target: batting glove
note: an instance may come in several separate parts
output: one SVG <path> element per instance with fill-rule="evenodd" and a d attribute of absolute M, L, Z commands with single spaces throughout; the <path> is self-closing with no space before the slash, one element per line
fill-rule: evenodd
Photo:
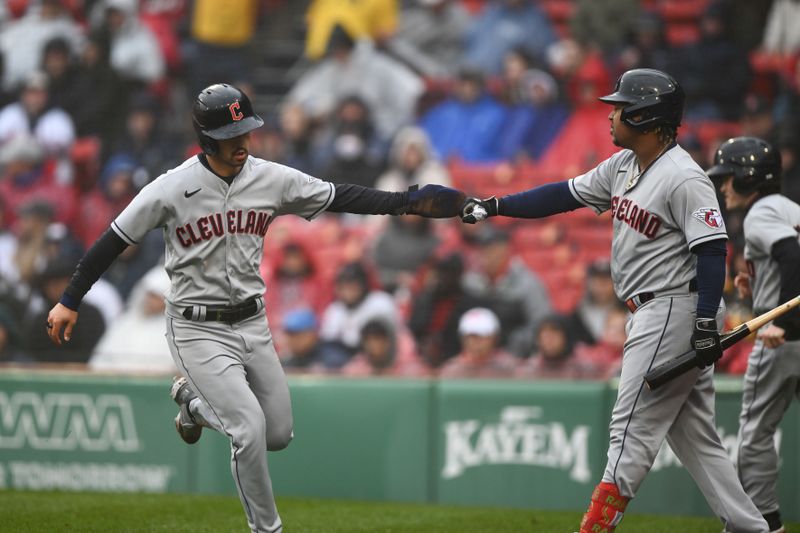
<path fill-rule="evenodd" d="M 493 196 L 482 200 L 477 198 L 468 198 L 464 203 L 461 210 L 461 218 L 464 223 L 474 224 L 487 218 L 498 215 L 499 201 Z"/>
<path fill-rule="evenodd" d="M 723 356 L 716 320 L 705 318 L 697 318 L 695 322 L 691 343 L 696 353 L 697 366 L 702 369 L 713 364 Z"/>

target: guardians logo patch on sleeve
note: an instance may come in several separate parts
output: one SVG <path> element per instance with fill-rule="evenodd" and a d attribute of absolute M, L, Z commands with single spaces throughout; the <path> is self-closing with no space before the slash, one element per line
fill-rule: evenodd
<path fill-rule="evenodd" d="M 692 213 L 692 216 L 699 220 L 711 228 L 721 228 L 723 224 L 723 220 L 720 211 L 715 208 L 705 207 L 697 210 Z"/>

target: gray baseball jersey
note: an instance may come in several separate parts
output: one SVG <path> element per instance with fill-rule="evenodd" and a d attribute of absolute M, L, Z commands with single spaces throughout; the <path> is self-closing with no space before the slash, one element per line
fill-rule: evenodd
<path fill-rule="evenodd" d="M 680 146 L 674 144 L 641 173 L 633 151 L 622 150 L 587 173 L 569 181 L 570 190 L 578 201 L 600 213 L 610 209 L 613 216 L 612 275 L 617 295 L 624 301 L 647 291 L 656 296 L 637 308 L 629 321 L 617 399 L 612 413 L 607 464 L 602 481 L 615 484 L 623 497 L 634 497 L 665 439 L 692 475 L 713 510 L 731 532 L 767 532 L 766 523 L 743 490 L 714 426 L 713 368 L 694 369 L 653 391 L 644 387 L 643 376 L 649 369 L 689 351 L 697 303 L 697 294 L 691 292 L 689 283 L 696 275 L 696 258 L 689 249 L 702 242 L 727 238 L 713 185 L 700 168 Z M 721 305 L 718 321 L 723 317 Z"/>
<path fill-rule="evenodd" d="M 771 257 L 772 246 L 777 242 L 790 237 L 797 238 L 800 227 L 800 206 L 786 197 L 778 194 L 773 194 L 758 199 L 749 210 L 744 220 L 745 247 L 744 256 L 748 263 L 748 269 L 750 270 L 754 309 L 766 311 L 779 305 L 780 280 L 779 266 Z"/>
<path fill-rule="evenodd" d="M 230 185 L 209 171 L 195 156 L 146 185 L 111 225 L 113 229 L 128 244 L 136 244 L 151 228 L 163 228 L 166 245 L 165 268 L 172 282 L 168 300 L 173 309 L 195 304 L 214 305 L 236 304 L 264 293 L 264 282 L 259 273 L 264 237 L 272 220 L 281 214 L 294 214 L 312 219 L 327 208 L 334 199 L 333 185 L 286 166 L 251 157 Z"/>
<path fill-rule="evenodd" d="M 167 308 L 167 339 L 176 365 L 187 378 L 199 397 L 190 407 L 194 416 L 204 425 L 227 435 L 231 441 L 231 469 L 251 530 L 255 533 L 282 531 L 282 522 L 275 506 L 265 451 L 284 448 L 292 438 L 292 417 L 289 393 L 284 374 L 273 345 L 261 298 L 265 288 L 259 272 L 265 235 L 272 220 L 279 215 L 294 214 L 311 219 L 330 206 L 335 194 L 333 185 L 282 165 L 250 157 L 230 185 L 210 171 L 196 156 L 146 186 L 113 222 L 112 229 L 129 244 L 136 244 L 150 229 L 162 227 L 166 244 L 165 267 L 172 281 Z M 239 304 L 256 297 L 258 313 L 234 324 L 186 320 L 182 312 L 189 307 L 201 318 L 207 306 L 223 306 Z"/>
<path fill-rule="evenodd" d="M 740 417 L 739 439 L 740 445 L 737 456 L 737 466 L 743 486 L 763 515 L 774 512 L 780 508 L 776 492 L 779 461 L 774 439 L 775 431 L 793 399 L 800 396 L 800 340 L 789 341 L 776 348 L 770 348 L 758 339 L 750 354 L 743 384 L 743 402 Z M 745 252 L 750 278 L 754 310 L 758 313 L 779 306 L 780 279 L 779 264 L 770 256 L 774 243 L 787 238 L 797 238 L 800 227 L 800 205 L 779 194 L 773 194 L 758 199 L 751 207 L 744 220 Z"/>
<path fill-rule="evenodd" d="M 622 150 L 587 173 L 570 180 L 570 189 L 577 200 L 599 213 L 611 209 L 613 220 L 613 235 L 611 260 L 612 276 L 618 297 L 624 301 L 641 292 L 657 293 L 686 286 L 696 275 L 696 257 L 689 253 L 690 248 L 703 242 L 727 237 L 713 186 L 702 170 L 681 147 L 675 146 L 660 157 L 641 176 L 635 154 L 629 150 Z"/>

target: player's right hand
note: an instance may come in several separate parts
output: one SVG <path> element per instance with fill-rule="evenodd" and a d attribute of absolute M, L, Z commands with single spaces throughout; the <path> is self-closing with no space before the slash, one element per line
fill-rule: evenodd
<path fill-rule="evenodd" d="M 63 331 L 63 341 L 68 342 L 71 337 L 72 331 L 77 321 L 78 315 L 77 311 L 71 310 L 59 302 L 49 311 L 46 327 L 50 338 L 56 345 L 62 345 L 62 329 Z"/>
<path fill-rule="evenodd" d="M 734 286 L 736 287 L 738 294 L 740 298 L 750 298 L 752 294 L 750 282 L 750 275 L 745 272 L 738 272 L 735 277 L 734 282 Z"/>
<path fill-rule="evenodd" d="M 691 339 L 691 344 L 695 351 L 697 366 L 702 369 L 713 364 L 723 356 L 716 320 L 708 318 L 696 318 L 694 329 Z"/>
<path fill-rule="evenodd" d="M 493 216 L 497 216 L 498 212 L 498 200 L 493 196 L 482 200 L 474 197 L 468 198 L 464 203 L 461 210 L 461 218 L 464 223 L 474 224 L 485 219 Z"/>
<path fill-rule="evenodd" d="M 776 348 L 785 343 L 785 330 L 773 324 L 771 324 L 758 331 L 757 338 L 763 341 L 768 348 Z"/>

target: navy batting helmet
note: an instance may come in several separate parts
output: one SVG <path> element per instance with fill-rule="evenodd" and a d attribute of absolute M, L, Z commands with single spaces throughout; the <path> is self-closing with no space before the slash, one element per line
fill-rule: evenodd
<path fill-rule="evenodd" d="M 714 157 L 714 165 L 706 172 L 718 185 L 721 180 L 733 176 L 733 190 L 740 194 L 748 194 L 756 191 L 761 192 L 772 190 L 779 191 L 782 168 L 780 154 L 771 144 L 759 138 L 743 136 L 729 139 L 721 144 Z"/>
<path fill-rule="evenodd" d="M 264 122 L 259 116 L 254 113 L 250 100 L 242 91 L 232 85 L 224 84 L 214 84 L 204 89 L 197 95 L 192 108 L 192 122 L 198 138 L 199 145 L 206 154 L 213 155 L 219 150 L 218 140 L 233 138 L 244 134 L 262 126 Z"/>
<path fill-rule="evenodd" d="M 674 78 L 663 72 L 653 69 L 634 69 L 623 73 L 617 81 L 613 93 L 598 99 L 609 104 L 624 104 L 621 116 L 621 120 L 629 126 L 641 131 L 646 131 L 661 125 L 670 125 L 676 128 L 680 125 L 683 113 L 685 98 L 685 92 Z"/>

